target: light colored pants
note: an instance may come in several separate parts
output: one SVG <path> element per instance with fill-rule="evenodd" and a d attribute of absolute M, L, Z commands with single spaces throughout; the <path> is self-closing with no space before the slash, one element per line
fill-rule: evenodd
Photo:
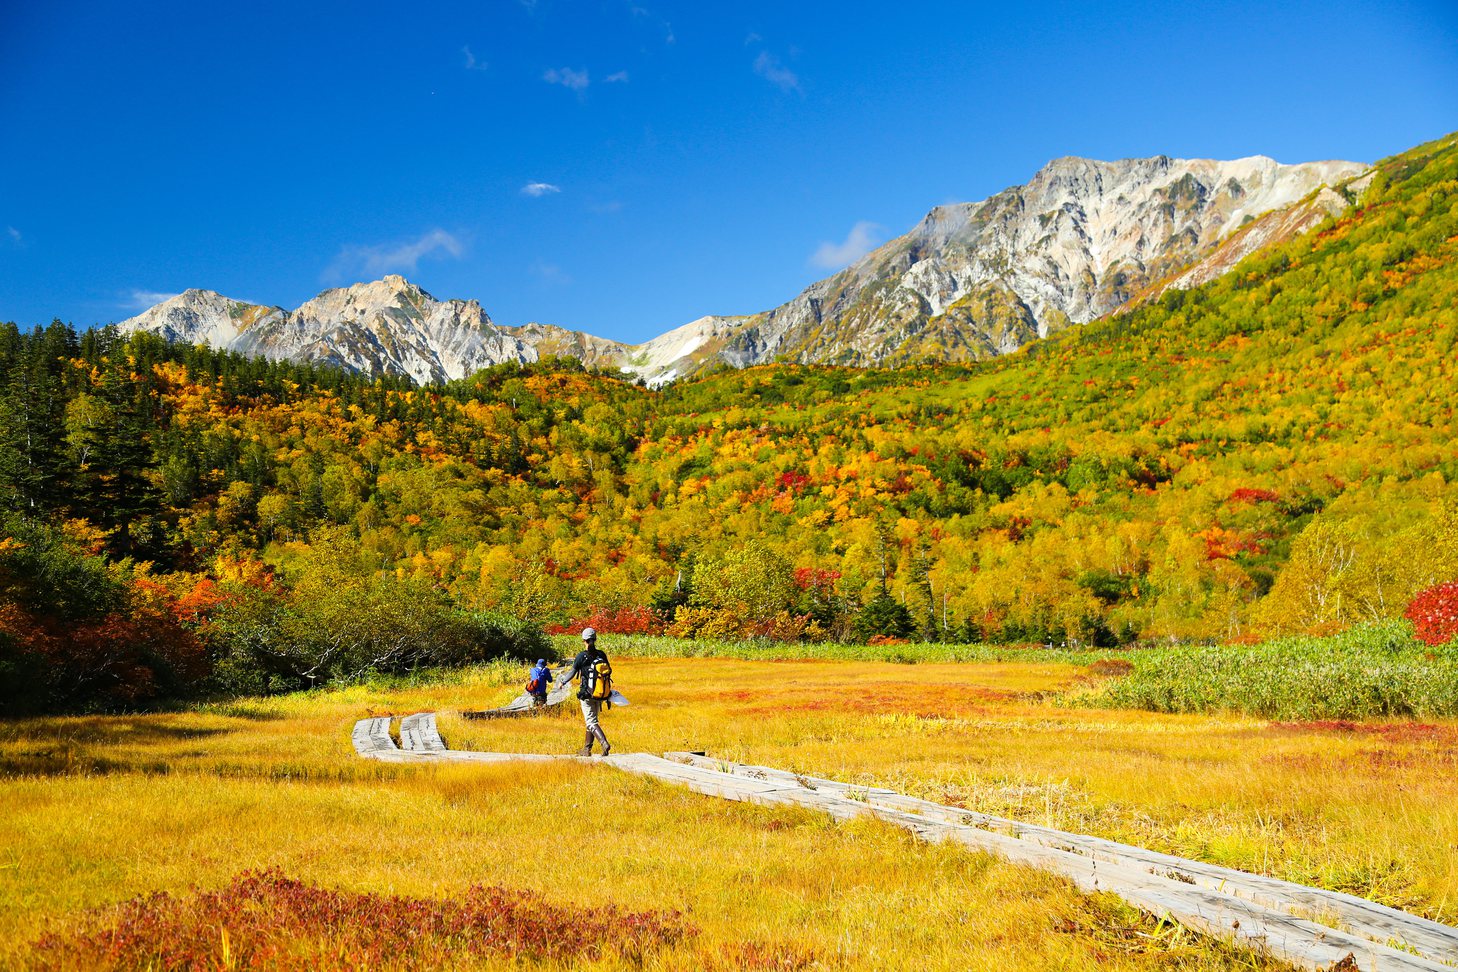
<path fill-rule="evenodd" d="M 580 700 L 588 737 L 587 748 L 591 747 L 591 741 L 594 737 L 602 746 L 605 754 L 610 747 L 609 742 L 599 723 L 599 716 L 603 700 L 591 699 Z"/>

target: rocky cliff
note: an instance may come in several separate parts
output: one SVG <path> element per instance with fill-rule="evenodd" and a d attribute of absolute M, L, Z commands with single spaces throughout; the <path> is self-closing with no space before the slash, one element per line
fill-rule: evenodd
<path fill-rule="evenodd" d="M 969 360 L 1007 353 L 1054 331 L 1091 320 L 1172 287 L 1193 287 L 1229 270 L 1241 257 L 1305 230 L 1349 205 L 1364 186 L 1365 165 L 1334 161 L 1284 165 L 1261 156 L 1231 161 L 1183 160 L 1160 157 L 1107 162 L 1068 157 L 1050 162 L 1026 185 L 1013 187 L 982 201 L 934 208 L 915 228 L 773 310 L 742 317 L 702 317 L 636 347 L 549 325 L 500 326 L 473 300 L 438 300 L 399 276 L 324 292 L 293 311 L 229 299 L 211 291 L 189 290 L 120 325 L 123 330 L 150 330 L 172 340 L 194 341 L 277 359 L 318 361 L 361 372 L 403 374 L 423 383 L 454 379 L 505 361 L 530 362 L 548 354 L 570 355 L 594 366 L 621 367 L 657 384 L 721 363 L 741 367 L 775 360 L 853 365 L 895 364 L 923 360 Z"/>

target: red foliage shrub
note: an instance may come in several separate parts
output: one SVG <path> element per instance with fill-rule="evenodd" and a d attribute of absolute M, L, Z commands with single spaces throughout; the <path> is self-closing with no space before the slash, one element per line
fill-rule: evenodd
<path fill-rule="evenodd" d="M 830 591 L 842 575 L 841 571 L 812 568 L 800 568 L 795 570 L 793 580 L 797 588 L 801 590 Z"/>
<path fill-rule="evenodd" d="M 778 476 L 776 482 L 780 489 L 796 494 L 810 484 L 810 478 L 799 471 L 787 471 Z"/>
<path fill-rule="evenodd" d="M 1269 503 L 1279 502 L 1279 494 L 1269 490 L 1257 488 L 1243 487 L 1233 491 L 1227 499 L 1228 503 L 1247 503 L 1252 504 L 1264 502 Z"/>
<path fill-rule="evenodd" d="M 626 912 L 611 906 L 580 910 L 554 906 L 534 893 L 475 885 L 457 899 L 441 900 L 332 891 L 288 878 L 275 868 L 261 872 L 244 872 L 222 889 L 176 897 L 161 892 L 88 914 L 73 931 L 48 933 L 32 945 L 40 966 L 103 969 L 157 968 L 183 970 L 262 967 L 285 970 L 433 967 L 458 964 L 461 957 L 557 962 L 617 955 L 635 963 L 655 949 L 697 934 L 678 912 Z"/>
<path fill-rule="evenodd" d="M 1404 616 L 1414 624 L 1417 637 L 1429 645 L 1441 645 L 1458 638 L 1458 581 L 1437 584 L 1422 591 L 1412 600 Z"/>
<path fill-rule="evenodd" d="M 550 625 L 546 630 L 551 634 L 579 634 L 589 626 L 601 633 L 625 635 L 640 634 L 662 634 L 663 624 L 652 610 L 646 607 L 631 607 L 615 608 L 593 607 L 586 616 L 574 618 L 565 625 Z"/>
<path fill-rule="evenodd" d="M 182 621 L 196 625 L 205 625 L 211 621 L 218 609 L 236 601 L 236 597 L 225 592 L 210 578 L 205 577 L 200 580 L 189 590 L 176 599 L 172 606 L 174 614 Z"/>
<path fill-rule="evenodd" d="M 1130 674 L 1134 668 L 1133 664 L 1125 659 L 1100 659 L 1089 665 L 1088 669 L 1091 674 L 1102 676 L 1122 676 Z"/>
<path fill-rule="evenodd" d="M 894 636 L 877 634 L 872 636 L 867 640 L 867 644 L 871 646 L 893 645 L 906 644 L 908 639 Z"/>
<path fill-rule="evenodd" d="M 43 673 L 46 706 L 62 708 L 88 707 L 123 708 L 145 703 L 165 695 L 181 696 L 208 676 L 211 667 L 202 643 L 169 613 L 153 605 L 133 604 L 129 614 L 112 613 L 93 621 L 62 621 L 55 618 L 34 616 L 13 604 L 0 608 L 0 633 L 10 641 L 19 659 Z"/>

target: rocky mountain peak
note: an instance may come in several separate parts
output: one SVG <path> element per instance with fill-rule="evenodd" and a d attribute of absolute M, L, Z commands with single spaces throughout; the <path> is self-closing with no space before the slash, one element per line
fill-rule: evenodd
<path fill-rule="evenodd" d="M 657 385 L 718 361 L 739 367 L 774 360 L 855 365 L 891 364 L 928 359 L 965 360 L 1011 352 L 1034 339 L 1094 319 L 1163 288 L 1191 286 L 1226 271 L 1252 250 L 1295 234 L 1348 204 L 1367 166 L 1337 160 L 1286 166 L 1262 155 L 1224 161 L 1159 157 L 1102 161 L 1073 156 L 1050 160 L 1029 181 L 977 202 L 936 206 L 912 229 L 775 309 L 743 317 L 703 317 L 634 347 L 549 325 L 498 326 L 475 300 L 439 300 L 398 274 L 324 291 L 292 312 L 233 300 L 211 291 L 191 290 L 156 306 L 121 326 L 271 357 L 328 362 L 350 370 L 409 375 L 421 382 L 450 380 L 502 361 L 532 361 L 545 354 L 568 354 L 594 365 L 621 366 Z"/>

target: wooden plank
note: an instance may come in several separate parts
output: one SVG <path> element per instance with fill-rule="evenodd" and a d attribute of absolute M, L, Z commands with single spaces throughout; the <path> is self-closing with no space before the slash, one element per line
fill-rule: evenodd
<path fill-rule="evenodd" d="M 403 749 L 418 752 L 445 752 L 446 747 L 438 732 L 435 712 L 423 712 L 404 717 L 401 721 L 401 740 Z"/>
<path fill-rule="evenodd" d="M 1453 972 L 1449 966 L 1215 890 L 1193 886 L 1137 868 L 1108 862 L 963 824 L 950 823 L 835 794 L 832 782 L 802 777 L 812 788 L 779 770 L 775 775 L 791 777 L 794 786 L 774 786 L 767 780 L 745 779 L 759 786 L 736 786 L 726 781 L 701 783 L 703 777 L 643 766 L 634 769 L 668 781 L 681 782 L 700 793 L 767 804 L 792 804 L 826 809 L 839 820 L 864 815 L 899 824 L 929 840 L 950 840 L 1015 861 L 1059 873 L 1087 892 L 1112 892 L 1139 908 L 1199 931 L 1256 946 L 1305 969 L 1325 969 L 1351 955 L 1359 968 L 1371 972 Z M 728 779 L 739 774 L 701 765 L 693 768 Z"/>
<path fill-rule="evenodd" d="M 391 721 L 389 716 L 364 719 L 357 722 L 352 733 L 352 742 L 358 754 L 366 756 L 384 752 L 399 751 L 389 732 Z"/>
<path fill-rule="evenodd" d="M 1193 861 L 1101 838 L 1074 834 L 908 797 L 883 788 L 858 786 L 819 778 L 802 777 L 772 768 L 735 764 L 690 753 L 668 753 L 668 758 L 698 766 L 763 779 L 796 780 L 883 808 L 901 810 L 942 821 L 995 830 L 1028 841 L 1227 893 L 1297 917 L 1333 919 L 1345 930 L 1383 944 L 1393 943 L 1411 948 L 1432 959 L 1458 966 L 1458 929 L 1345 893 L 1310 887 L 1203 862 Z"/>
<path fill-rule="evenodd" d="M 554 688 L 549 691 L 545 706 L 538 706 L 533 696 L 528 693 L 523 692 L 504 706 L 495 709 L 475 711 L 464 711 L 460 714 L 467 719 L 485 719 L 520 716 L 541 712 L 545 709 L 557 706 L 575 698 L 577 689 L 575 684 L 569 683 L 568 685 Z"/>

